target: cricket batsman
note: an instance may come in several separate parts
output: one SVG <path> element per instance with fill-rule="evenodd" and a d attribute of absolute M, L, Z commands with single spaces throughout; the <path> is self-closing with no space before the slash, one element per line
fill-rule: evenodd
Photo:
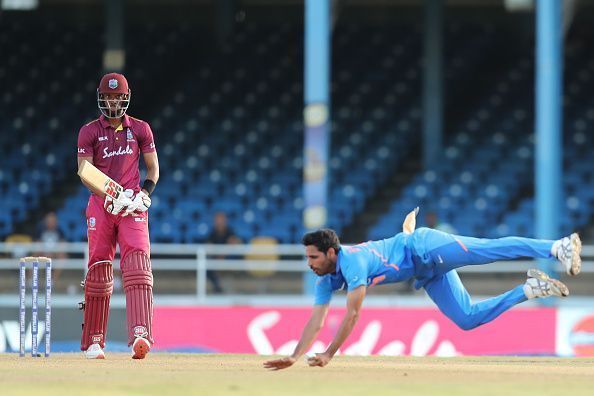
<path fill-rule="evenodd" d="M 115 200 L 82 181 L 92 191 L 86 211 L 89 252 L 88 271 L 84 281 L 84 302 L 80 304 L 84 314 L 82 329 L 81 348 L 88 359 L 104 359 L 110 299 L 113 289 L 113 260 L 118 243 L 121 255 L 120 266 L 126 301 L 128 344 L 132 349 L 132 359 L 143 359 L 150 350 L 154 342 L 152 335 L 153 297 L 152 293 L 153 281 L 150 257 L 150 245 L 148 227 L 148 210 L 151 204 L 150 197 L 159 178 L 159 165 L 152 131 L 149 124 L 126 114 L 130 102 L 131 94 L 126 78 L 122 74 L 110 73 L 102 76 L 97 91 L 97 103 L 102 116 L 80 128 L 78 139 L 78 167 L 86 160 L 122 186 L 126 191 Z M 147 175 L 140 188 L 139 159 L 141 153 L 146 165 Z"/>
<path fill-rule="evenodd" d="M 309 267 L 319 276 L 315 290 L 315 301 L 311 317 L 303 330 L 300 340 L 291 356 L 264 362 L 264 368 L 278 370 L 290 367 L 307 351 L 321 329 L 327 314 L 332 293 L 337 290 L 347 290 L 346 314 L 333 340 L 324 353 L 317 353 L 308 359 L 309 366 L 326 366 L 348 337 L 357 322 L 367 288 L 382 284 L 401 282 L 414 278 L 417 290 L 422 287 L 442 312 L 460 328 L 470 330 L 493 320 L 512 307 L 529 299 L 552 296 L 564 297 L 569 294 L 568 288 L 561 282 L 536 269 L 529 269 L 526 282 L 503 294 L 474 304 L 455 270 L 466 265 L 477 265 L 523 257 L 542 258 L 557 258 L 569 275 L 577 275 L 581 268 L 581 242 L 577 233 L 555 241 L 513 237 L 490 240 L 459 236 L 427 228 L 414 229 L 417 209 L 406 217 L 403 232 L 384 240 L 372 241 L 352 246 L 342 246 L 335 232 L 328 228 L 305 234 L 302 241 Z"/>

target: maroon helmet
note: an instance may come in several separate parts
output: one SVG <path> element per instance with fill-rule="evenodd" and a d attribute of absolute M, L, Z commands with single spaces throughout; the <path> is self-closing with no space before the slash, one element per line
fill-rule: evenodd
<path fill-rule="evenodd" d="M 98 106 L 102 114 L 107 118 L 121 118 L 126 112 L 130 102 L 131 93 L 126 79 L 123 75 L 116 73 L 108 73 L 102 77 L 97 92 L 97 98 Z M 116 96 L 109 98 L 106 96 L 109 94 L 115 94 Z"/>

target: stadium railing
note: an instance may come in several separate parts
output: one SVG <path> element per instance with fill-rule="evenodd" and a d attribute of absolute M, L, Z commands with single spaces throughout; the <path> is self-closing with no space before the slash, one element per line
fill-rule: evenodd
<path fill-rule="evenodd" d="M 155 295 L 158 301 L 168 304 L 180 303 L 193 304 L 231 303 L 245 300 L 245 295 L 227 295 L 223 296 L 207 293 L 207 270 L 214 270 L 221 273 L 228 271 L 243 271 L 250 272 L 259 271 L 272 273 L 270 280 L 282 274 L 293 273 L 295 282 L 302 282 L 302 273 L 310 271 L 305 261 L 303 247 L 297 244 L 261 245 L 240 244 L 234 245 L 188 244 L 151 244 L 151 260 L 154 271 L 189 271 L 195 274 L 195 293 L 172 296 Z M 18 258 L 30 255 L 39 255 L 39 253 L 68 255 L 68 258 L 53 258 L 53 267 L 57 270 L 80 271 L 80 279 L 84 278 L 88 256 L 87 243 L 61 243 L 51 246 L 41 243 L 0 243 L 0 276 L 4 277 L 12 271 L 17 274 Z M 473 274 L 481 273 L 491 277 L 495 274 L 520 273 L 536 265 L 532 260 L 501 261 L 495 265 L 461 267 L 458 272 Z M 594 246 L 584 246 L 582 272 L 586 274 L 594 274 Z M 283 296 L 267 296 L 260 291 L 252 295 L 260 294 L 263 299 L 291 298 L 295 301 L 306 301 L 304 293 L 295 291 L 303 288 L 297 287 Z M 14 293 L 0 292 L 0 302 L 16 299 Z M 115 269 L 119 269 L 119 256 L 116 252 Z M 61 295 L 57 292 L 56 299 L 60 302 Z"/>

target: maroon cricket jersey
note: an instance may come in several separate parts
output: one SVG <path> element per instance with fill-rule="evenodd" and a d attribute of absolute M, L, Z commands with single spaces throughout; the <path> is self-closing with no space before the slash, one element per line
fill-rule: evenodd
<path fill-rule="evenodd" d="M 78 137 L 78 157 L 93 157 L 93 164 L 103 172 L 126 189 L 132 189 L 137 193 L 140 189 L 139 161 L 140 153 L 156 152 L 152 130 L 147 122 L 125 115 L 123 116 L 121 128 L 117 131 L 112 127 L 107 119 L 103 116 L 85 125 L 80 129 Z"/>

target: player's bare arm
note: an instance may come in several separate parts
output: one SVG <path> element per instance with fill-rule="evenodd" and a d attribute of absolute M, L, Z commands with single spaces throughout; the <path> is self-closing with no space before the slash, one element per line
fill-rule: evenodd
<path fill-rule="evenodd" d="M 351 333 L 359 317 L 359 313 L 366 294 L 366 285 L 362 285 L 348 293 L 347 298 L 347 312 L 346 312 L 340 327 L 334 339 L 325 352 L 316 354 L 316 355 L 308 359 L 308 364 L 311 366 L 318 366 L 323 367 L 329 363 L 329 362 Z"/>
<path fill-rule="evenodd" d="M 328 304 L 322 305 L 315 305 L 312 311 L 312 314 L 308 322 L 304 328 L 300 339 L 292 355 L 282 358 L 264 362 L 264 368 L 274 370 L 278 370 L 290 367 L 304 354 L 305 354 L 317 336 L 323 325 L 328 312 Z"/>
<path fill-rule="evenodd" d="M 156 184 L 159 178 L 159 168 L 158 157 L 156 152 L 149 152 L 143 154 L 143 156 L 147 170 L 147 174 L 146 179 L 152 181 Z M 149 192 L 143 189 L 143 191 L 149 195 Z"/>

